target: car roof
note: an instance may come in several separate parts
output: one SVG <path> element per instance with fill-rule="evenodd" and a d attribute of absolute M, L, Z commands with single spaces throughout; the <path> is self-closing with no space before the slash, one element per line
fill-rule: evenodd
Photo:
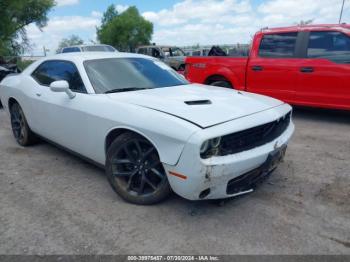
<path fill-rule="evenodd" d="M 346 31 L 350 30 L 350 25 L 348 24 L 315 24 L 311 25 L 300 25 L 284 27 L 268 28 L 264 28 L 260 31 L 263 33 L 269 33 L 288 32 L 303 31 L 322 30 L 337 30 L 341 31 L 346 30 Z"/>
<path fill-rule="evenodd" d="M 150 57 L 148 56 L 134 53 L 118 52 L 73 52 L 71 53 L 61 53 L 46 57 L 44 60 L 68 60 L 72 61 L 79 60 L 81 61 L 98 59 L 113 58 L 120 58 L 137 57 L 150 59 Z"/>
<path fill-rule="evenodd" d="M 23 71 L 27 73 L 33 71 L 37 66 L 46 61 L 51 61 L 58 60 L 69 61 L 74 63 L 77 64 L 83 63 L 84 61 L 91 60 L 103 59 L 114 58 L 142 58 L 150 60 L 156 60 L 153 57 L 140 54 L 133 53 L 119 52 L 74 52 L 72 53 L 61 53 L 44 57 L 44 58 L 40 59 L 33 63 L 29 66 Z"/>

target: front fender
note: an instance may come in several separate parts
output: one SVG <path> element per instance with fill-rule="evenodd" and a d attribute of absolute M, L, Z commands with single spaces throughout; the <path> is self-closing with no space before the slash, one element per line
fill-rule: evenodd
<path fill-rule="evenodd" d="M 230 82 L 232 86 L 236 87 L 239 83 L 238 77 L 234 71 L 226 67 L 221 67 L 215 67 L 211 68 L 207 71 L 208 76 L 206 80 L 215 75 L 217 75 L 221 76 L 225 78 Z"/>
<path fill-rule="evenodd" d="M 154 145 L 158 152 L 161 162 L 171 165 L 176 165 L 180 157 L 184 147 L 191 135 L 200 129 L 200 128 L 184 120 L 168 114 L 147 108 L 141 108 L 138 106 L 128 105 L 125 109 L 126 114 L 124 119 L 120 118 L 118 122 L 110 123 L 104 134 L 104 144 L 105 146 L 108 134 L 116 130 L 129 130 L 144 137 Z M 104 146 L 104 158 L 99 162 L 104 162 L 106 149 Z M 138 110 L 135 110 L 137 106 Z"/>

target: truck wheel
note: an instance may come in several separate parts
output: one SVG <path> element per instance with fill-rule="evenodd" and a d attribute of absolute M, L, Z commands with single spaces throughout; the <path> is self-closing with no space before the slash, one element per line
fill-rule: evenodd
<path fill-rule="evenodd" d="M 213 81 L 210 85 L 222 87 L 229 88 L 233 89 L 231 88 L 233 88 L 231 84 L 229 82 L 225 81 L 216 81 L 214 83 Z"/>
<path fill-rule="evenodd" d="M 157 203 L 170 196 L 171 190 L 164 167 L 160 161 L 157 151 L 151 143 L 143 137 L 133 133 L 126 133 L 117 137 L 108 149 L 106 163 L 106 173 L 109 183 L 117 194 L 125 200 L 132 203 L 142 205 L 149 205 Z"/>
<path fill-rule="evenodd" d="M 185 64 L 181 64 L 178 68 L 177 72 L 178 71 L 184 71 L 185 69 Z"/>

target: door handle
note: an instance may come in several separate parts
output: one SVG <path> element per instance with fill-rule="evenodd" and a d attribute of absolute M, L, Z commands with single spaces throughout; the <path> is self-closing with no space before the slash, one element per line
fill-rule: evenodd
<path fill-rule="evenodd" d="M 36 93 L 36 96 L 40 97 L 41 95 L 41 93 Z"/>
<path fill-rule="evenodd" d="M 251 67 L 253 71 L 262 71 L 263 69 L 263 67 L 261 66 L 256 65 Z"/>
<path fill-rule="evenodd" d="M 300 72 L 305 73 L 310 73 L 314 72 L 314 68 L 312 67 L 301 67 L 300 70 Z"/>

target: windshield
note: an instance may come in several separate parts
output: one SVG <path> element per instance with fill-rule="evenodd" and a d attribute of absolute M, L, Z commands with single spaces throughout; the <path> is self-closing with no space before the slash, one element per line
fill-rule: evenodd
<path fill-rule="evenodd" d="M 92 85 L 96 93 L 105 93 L 125 91 L 134 91 L 140 89 L 159 88 L 171 86 L 184 85 L 189 83 L 184 78 L 164 63 L 157 60 L 142 58 L 106 58 L 108 59 L 89 60 L 84 62 L 85 69 Z"/>
<path fill-rule="evenodd" d="M 185 56 L 184 52 L 179 48 L 175 48 L 177 47 L 173 48 L 172 49 L 172 56 Z"/>
<path fill-rule="evenodd" d="M 66 47 L 68 48 L 63 48 L 62 53 L 76 52 L 80 52 L 81 51 L 79 47 Z"/>
<path fill-rule="evenodd" d="M 176 47 L 163 47 L 161 48 L 165 55 L 166 56 L 185 56 L 185 54 L 180 48 Z"/>

